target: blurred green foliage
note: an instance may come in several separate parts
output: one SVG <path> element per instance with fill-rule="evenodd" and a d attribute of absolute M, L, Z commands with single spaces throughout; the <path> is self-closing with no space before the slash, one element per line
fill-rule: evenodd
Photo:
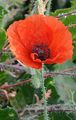
<path fill-rule="evenodd" d="M 4 120 L 19 120 L 19 118 L 15 110 L 9 107 L 8 107 L 4 109 L 0 109 L 0 119 L 2 120 L 6 119 Z"/>

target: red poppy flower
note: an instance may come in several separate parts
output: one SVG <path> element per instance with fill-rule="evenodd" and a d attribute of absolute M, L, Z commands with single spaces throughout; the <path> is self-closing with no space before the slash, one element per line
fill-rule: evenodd
<path fill-rule="evenodd" d="M 67 60 L 71 58 L 72 56 L 72 48 L 73 50 L 72 43 L 72 38 L 71 34 L 67 29 L 67 27 L 63 25 L 63 23 L 56 18 L 51 16 L 39 15 L 33 15 L 31 16 L 26 18 L 26 19 L 14 22 L 8 29 L 7 32 L 8 39 L 10 44 L 10 48 L 13 53 L 16 57 L 16 59 L 22 62 L 23 64 L 33 68 L 35 68 L 37 69 L 42 67 L 42 62 L 46 64 L 58 63 L 62 63 Z"/>

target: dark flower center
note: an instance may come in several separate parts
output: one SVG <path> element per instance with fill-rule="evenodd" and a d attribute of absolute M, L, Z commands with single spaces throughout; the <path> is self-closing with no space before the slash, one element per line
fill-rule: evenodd
<path fill-rule="evenodd" d="M 41 45 L 34 45 L 32 49 L 32 53 L 36 53 L 37 55 L 37 59 L 41 59 L 39 60 L 43 61 L 47 59 L 50 58 L 50 50 L 47 45 L 43 44 L 39 44 Z"/>

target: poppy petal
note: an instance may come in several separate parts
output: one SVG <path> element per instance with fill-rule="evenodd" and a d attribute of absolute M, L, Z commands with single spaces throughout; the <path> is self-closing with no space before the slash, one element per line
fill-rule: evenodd
<path fill-rule="evenodd" d="M 71 34 L 68 30 L 66 26 L 64 26 L 64 24 L 56 18 L 51 16 L 39 15 L 33 15 L 31 16 L 26 18 L 26 19 L 14 22 L 8 29 L 7 32 L 8 39 L 10 44 L 10 48 L 14 55 L 15 55 L 16 59 L 20 61 L 25 65 L 38 69 L 42 67 L 42 62 L 47 63 L 45 64 L 58 63 L 62 63 L 67 60 L 72 58 L 73 50 L 72 42 L 72 38 Z M 36 48 L 37 47 L 39 48 Z M 47 52 L 49 53 L 46 53 Z"/>

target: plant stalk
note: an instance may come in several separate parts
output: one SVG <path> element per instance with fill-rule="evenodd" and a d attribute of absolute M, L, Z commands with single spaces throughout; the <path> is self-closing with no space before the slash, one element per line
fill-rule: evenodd
<path fill-rule="evenodd" d="M 41 86 L 43 94 L 43 98 L 44 108 L 44 120 L 49 120 L 47 108 L 47 103 L 45 95 L 46 91 L 44 83 L 44 63 L 42 63 L 42 75 Z"/>

